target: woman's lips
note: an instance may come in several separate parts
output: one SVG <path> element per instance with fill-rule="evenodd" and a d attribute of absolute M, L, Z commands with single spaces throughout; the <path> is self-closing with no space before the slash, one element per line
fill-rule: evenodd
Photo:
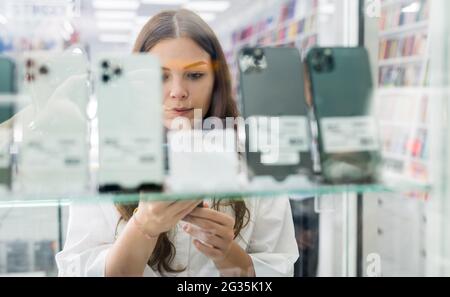
<path fill-rule="evenodd" d="M 169 111 L 177 115 L 184 115 L 194 110 L 193 108 L 174 108 Z"/>

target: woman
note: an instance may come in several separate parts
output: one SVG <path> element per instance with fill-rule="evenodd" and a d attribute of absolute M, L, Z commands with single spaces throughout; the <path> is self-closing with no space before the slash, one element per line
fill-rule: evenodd
<path fill-rule="evenodd" d="M 288 198 L 274 199 L 250 199 L 246 201 L 205 201 L 202 207 L 198 207 L 199 201 L 155 202 L 141 202 L 137 205 L 90 204 L 85 206 L 71 205 L 67 239 L 63 250 L 56 257 L 60 275 L 109 276 L 293 276 L 293 265 L 298 257 L 298 250 L 295 239 L 291 211 Z M 193 120 L 194 109 L 202 111 L 203 119 L 210 117 L 224 118 L 237 116 L 237 108 L 232 98 L 229 72 L 222 49 L 212 30 L 195 13 L 185 10 L 163 12 L 153 17 L 143 28 L 136 41 L 134 52 L 147 52 L 159 58 L 163 66 L 165 127 L 170 128 L 173 119 L 181 116 Z"/>

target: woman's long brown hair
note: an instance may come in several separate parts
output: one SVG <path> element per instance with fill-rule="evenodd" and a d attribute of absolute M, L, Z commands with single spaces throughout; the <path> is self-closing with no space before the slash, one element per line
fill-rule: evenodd
<path fill-rule="evenodd" d="M 214 67 L 214 84 L 210 107 L 205 117 L 215 117 L 223 119 L 230 117 L 236 118 L 238 114 L 237 106 L 231 95 L 231 82 L 229 69 L 221 46 L 216 36 L 212 30 L 199 16 L 192 12 L 187 10 L 182 9 L 173 11 L 165 11 L 158 14 L 151 18 L 145 25 L 138 36 L 132 52 L 148 52 L 159 42 L 163 40 L 184 37 L 190 38 L 209 54 Z M 148 265 L 161 273 L 168 272 L 170 273 L 183 271 L 184 269 L 178 270 L 171 267 L 171 263 L 175 257 L 176 251 L 174 244 L 170 241 L 168 233 L 162 233 L 159 238 L 153 252 L 148 262 Z M 234 230 L 236 238 L 249 221 L 249 211 L 243 200 L 229 200 L 231 201 L 218 200 L 213 203 L 212 208 L 218 210 L 222 207 L 228 206 L 232 208 L 235 216 L 235 223 Z M 131 217 L 138 204 L 115 204 L 118 210 L 124 220 L 128 221 Z"/>

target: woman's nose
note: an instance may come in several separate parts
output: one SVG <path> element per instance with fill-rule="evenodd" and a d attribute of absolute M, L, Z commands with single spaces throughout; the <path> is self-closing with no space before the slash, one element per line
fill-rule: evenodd
<path fill-rule="evenodd" d="M 187 99 L 189 95 L 187 89 L 183 86 L 182 82 L 178 80 L 174 80 L 171 85 L 170 94 L 170 98 L 173 99 Z"/>

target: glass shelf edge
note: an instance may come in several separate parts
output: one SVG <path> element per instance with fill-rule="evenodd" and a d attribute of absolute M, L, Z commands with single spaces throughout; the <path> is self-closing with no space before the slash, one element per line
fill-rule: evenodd
<path fill-rule="evenodd" d="M 256 190 L 235 191 L 221 192 L 211 192 L 205 191 L 181 193 L 148 193 L 112 194 L 86 193 L 77 195 L 73 194 L 67 195 L 62 194 L 60 195 L 53 194 L 45 195 L 5 195 L 3 192 L 0 199 L 0 208 L 15 207 L 41 207 L 63 205 L 67 205 L 73 202 L 92 203 L 110 202 L 121 203 L 132 203 L 140 200 L 157 201 L 191 200 L 194 199 L 226 199 L 273 198 L 284 197 L 309 196 L 313 197 L 329 195 L 337 195 L 345 193 L 418 193 L 432 193 L 432 186 L 428 184 L 416 184 L 404 182 L 393 185 L 387 184 L 366 184 L 320 185 L 302 188 L 282 189 Z"/>

